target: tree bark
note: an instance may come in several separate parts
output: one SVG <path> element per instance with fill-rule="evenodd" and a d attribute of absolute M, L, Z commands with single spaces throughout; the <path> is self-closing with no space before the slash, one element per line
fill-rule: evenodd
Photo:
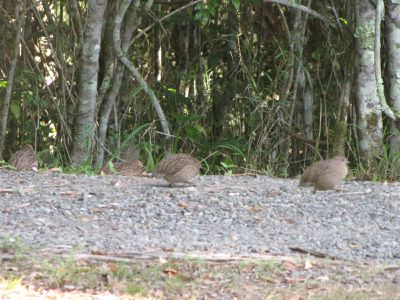
<path fill-rule="evenodd" d="M 356 42 L 356 60 L 357 64 L 356 68 L 357 72 L 356 79 L 357 115 L 357 124 L 359 132 L 359 143 L 360 153 L 364 161 L 368 164 L 372 164 L 375 160 L 382 152 L 383 141 L 382 118 L 379 101 L 377 93 L 377 84 L 376 77 L 371 74 L 375 74 L 374 61 L 374 57 L 375 13 L 373 4 L 368 1 L 355 1 L 356 31 L 355 30 Z"/>
<path fill-rule="evenodd" d="M 78 106 L 76 111 L 75 124 L 75 130 L 73 138 L 73 148 L 71 158 L 73 165 L 81 165 L 86 162 L 90 157 L 93 145 L 94 133 L 94 120 L 96 107 L 97 93 L 97 87 L 99 64 L 99 58 L 102 28 L 104 20 L 104 13 L 107 0 L 90 0 L 88 6 L 88 13 L 86 27 L 84 34 L 81 61 L 81 66 L 80 70 Z"/>
<path fill-rule="evenodd" d="M 344 73 L 347 74 L 342 86 L 339 102 L 339 109 L 335 131 L 333 141 L 333 148 L 332 155 L 345 155 L 345 143 L 347 128 L 348 123 L 347 122 L 348 112 L 350 100 L 352 81 L 354 76 L 352 76 L 354 68 L 350 67 L 346 68 Z"/>
<path fill-rule="evenodd" d="M 400 115 L 400 47 L 397 45 L 400 45 L 400 5 L 391 3 L 387 4 L 386 25 L 387 53 L 388 77 L 387 85 L 388 83 L 388 98 L 393 110 L 396 115 Z M 400 122 L 398 121 L 391 120 L 390 150 L 390 154 L 397 155 L 400 151 Z"/>
<path fill-rule="evenodd" d="M 308 139 L 312 140 L 314 139 L 313 128 L 313 97 L 311 88 L 309 83 L 307 83 L 306 78 L 304 71 L 302 71 L 299 83 L 299 88 L 301 88 L 302 92 L 303 103 L 303 107 L 304 129 L 305 135 Z"/>
<path fill-rule="evenodd" d="M 14 42 L 13 47 L 10 68 L 7 78 L 7 86 L 6 91 L 2 105 L 1 109 L 0 120 L 0 159 L 2 159 L 2 154 L 4 147 L 4 142 L 6 134 L 9 108 L 11 101 L 12 92 L 14 79 L 14 75 L 19 54 L 19 48 L 23 30 L 25 18 L 24 13 L 20 12 L 25 10 L 25 5 L 26 1 L 22 0 L 15 6 L 16 26 L 16 33 Z"/>
<path fill-rule="evenodd" d="M 391 119 L 395 121 L 396 117 L 394 113 L 388 105 L 386 99 L 384 92 L 384 88 L 382 76 L 381 71 L 381 26 L 382 20 L 384 13 L 384 5 L 383 0 L 376 0 L 376 14 L 375 27 L 374 50 L 374 55 L 375 73 L 377 84 L 377 91 L 378 97 L 381 107 L 382 112 Z"/>

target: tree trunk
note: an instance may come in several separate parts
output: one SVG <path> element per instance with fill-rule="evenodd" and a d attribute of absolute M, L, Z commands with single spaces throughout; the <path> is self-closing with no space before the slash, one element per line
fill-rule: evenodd
<path fill-rule="evenodd" d="M 99 168 L 103 165 L 106 140 L 109 118 L 113 107 L 119 93 L 122 81 L 125 68 L 121 62 L 117 62 L 117 67 L 113 77 L 110 91 L 107 94 L 104 102 L 101 107 L 99 118 L 99 128 L 98 135 L 99 143 L 98 147 L 96 163 Z M 140 22 L 141 18 L 138 18 L 137 13 L 138 8 L 139 10 L 140 1 L 136 0 L 128 11 L 126 19 L 126 24 L 124 28 L 124 33 L 122 39 L 122 50 L 124 53 L 128 50 L 129 44 L 132 38 L 133 32 L 137 27 Z M 114 20 L 113 22 L 113 29 L 114 27 Z M 111 41 L 113 44 L 113 37 Z"/>
<path fill-rule="evenodd" d="M 345 142 L 347 130 L 347 125 L 348 125 L 347 121 L 350 99 L 353 76 L 352 76 L 354 68 L 352 67 L 346 68 L 344 73 L 347 74 L 344 83 L 343 81 L 339 102 L 339 109 L 335 131 L 333 141 L 333 155 L 345 155 Z"/>
<path fill-rule="evenodd" d="M 400 66 L 400 49 L 398 45 L 400 45 L 400 5 L 391 3 L 392 4 L 387 4 L 386 25 L 387 52 L 388 80 L 388 97 L 393 110 L 396 115 L 400 114 L 400 72 L 399 74 Z M 399 131 L 400 122 L 391 120 L 391 124 L 390 149 L 390 153 L 396 155 L 400 152 L 400 129 Z"/>
<path fill-rule="evenodd" d="M 0 72 L 4 71 L 4 66 L 5 61 L 4 58 L 5 44 L 7 43 L 5 37 L 4 39 L 4 35 L 2 41 L 0 44 Z M 5 23 L 6 18 L 5 13 L 7 12 L 0 10 L 0 32 L 5 32 L 6 28 Z M 3 4 L 3 0 L 0 0 L 0 7 L 4 7 Z M 1 93 L 0 96 L 1 98 Z M 0 155 L 1 157 L 1 153 Z"/>
<path fill-rule="evenodd" d="M 380 109 L 380 105 L 377 93 L 377 84 L 374 65 L 374 41 L 375 13 L 373 4 L 368 1 L 355 1 L 356 29 L 355 33 L 356 39 L 356 51 L 357 73 L 356 77 L 357 117 L 357 124 L 359 132 L 359 142 L 360 152 L 363 159 L 367 164 L 373 165 L 375 158 L 379 157 L 382 152 L 383 133 L 382 126 L 382 115 Z"/>
<path fill-rule="evenodd" d="M 292 89 L 292 93 L 288 115 L 285 119 L 290 130 L 293 128 L 294 120 L 293 121 L 294 114 L 298 107 L 297 103 L 298 101 L 299 91 L 301 87 L 301 77 L 304 78 L 303 84 L 304 82 L 303 90 L 307 86 L 304 70 L 306 64 L 303 53 L 307 42 L 306 34 L 306 30 L 308 19 L 308 15 L 297 9 L 294 13 L 294 19 L 290 43 L 291 55 L 292 55 L 291 62 L 295 65 L 291 66 L 290 76 L 293 78 L 287 80 L 285 89 L 283 92 L 283 96 L 282 101 L 286 101 L 291 87 Z M 286 168 L 289 167 L 289 156 L 292 149 L 292 140 L 289 136 L 283 144 L 282 142 L 282 150 L 284 161 L 286 165 Z M 302 95 L 308 97 L 305 101 L 304 105 L 312 105 L 310 97 L 307 95 Z M 307 7 L 311 6 L 311 0 L 308 0 Z M 310 109 L 312 113 L 312 107 Z"/>
<path fill-rule="evenodd" d="M 0 159 L 2 158 L 2 154 L 4 147 L 4 142 L 6 134 L 9 108 L 11 101 L 12 91 L 13 87 L 14 75 L 19 54 L 19 48 L 23 30 L 25 17 L 24 18 L 24 13 L 21 13 L 21 7 L 23 12 L 25 9 L 25 0 L 21 0 L 15 7 L 16 27 L 16 33 L 12 51 L 10 69 L 8 73 L 7 80 L 7 86 L 6 91 L 3 102 L 1 107 L 0 116 Z"/>
<path fill-rule="evenodd" d="M 306 82 L 306 77 L 304 71 L 301 71 L 299 83 L 299 88 L 302 90 L 303 106 L 304 129 L 305 135 L 309 140 L 313 140 L 314 137 L 313 132 L 313 98 L 312 91 L 310 87 L 310 84 Z"/>
<path fill-rule="evenodd" d="M 189 87 L 188 83 L 189 83 L 187 76 L 189 71 L 190 51 L 189 47 L 190 37 L 190 29 L 191 25 L 190 22 L 186 21 L 178 27 L 177 32 L 178 30 L 178 42 L 179 50 L 178 54 L 179 58 L 179 74 L 178 91 L 180 95 L 184 95 L 185 97 L 189 97 Z M 185 9 L 187 10 L 180 13 L 185 16 L 182 17 L 187 19 L 186 15 L 188 14 L 189 9 Z"/>
<path fill-rule="evenodd" d="M 96 107 L 98 74 L 99 66 L 99 58 L 101 39 L 102 28 L 104 19 L 104 13 L 107 0 L 90 0 L 88 6 L 88 13 L 85 32 L 84 33 L 80 70 L 78 106 L 76 111 L 75 124 L 75 130 L 73 138 L 73 147 L 71 160 L 73 165 L 80 165 L 88 161 L 93 146 L 94 130 L 94 120 Z"/>
<path fill-rule="evenodd" d="M 154 45 L 153 54 L 154 72 L 153 77 L 154 75 L 153 82 L 155 82 L 160 83 L 162 78 L 163 70 L 163 59 L 162 38 L 162 33 L 161 26 L 160 24 L 156 24 L 154 28 L 153 37 Z M 157 13 L 160 13 L 160 9 L 158 9 Z"/>
<path fill-rule="evenodd" d="M 212 98 L 214 103 L 212 109 L 213 123 L 212 132 L 214 141 L 218 141 L 222 137 L 224 137 L 224 132 L 226 125 L 227 115 L 235 101 L 237 86 L 237 67 L 239 59 L 238 54 L 238 50 L 236 37 L 238 36 L 238 20 L 236 12 L 231 7 L 228 14 L 227 31 L 227 43 L 226 52 L 223 58 L 222 58 L 227 67 L 225 72 L 227 80 L 223 85 L 223 92 L 218 91 L 218 86 L 213 84 Z M 213 81 L 219 76 L 213 73 L 214 78 Z"/>

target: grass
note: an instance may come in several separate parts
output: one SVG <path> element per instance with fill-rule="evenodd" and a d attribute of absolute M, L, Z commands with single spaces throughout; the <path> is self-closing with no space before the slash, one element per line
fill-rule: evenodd
<path fill-rule="evenodd" d="M 3 261 L 0 265 L 0 297 L 8 291 L 29 286 L 44 289 L 55 289 L 61 293 L 72 290 L 90 294 L 110 292 L 116 295 L 131 295 L 138 299 L 198 299 L 221 297 L 244 299 L 389 299 L 400 298 L 400 288 L 391 283 L 389 278 L 400 270 L 385 272 L 385 267 L 367 266 L 321 260 L 314 262 L 311 270 L 304 270 L 304 261 L 292 262 L 276 260 L 245 261 L 220 263 L 182 259 L 177 259 L 136 261 L 128 263 L 100 262 L 80 259 L 56 257 L 45 258 L 32 255 L 27 255 L 18 260 Z M 326 273 L 326 278 L 320 275 Z"/>
<path fill-rule="evenodd" d="M 21 277 L 10 278 L 6 280 L 4 278 L 0 277 L 0 282 L 2 285 L 4 284 L 3 288 L 6 290 L 13 290 L 20 286 L 23 278 L 23 276 L 19 276 Z"/>
<path fill-rule="evenodd" d="M 169 258 L 132 261 L 128 263 L 99 261 L 91 259 L 77 259 L 72 252 L 69 256 L 44 255 L 27 248 L 17 237 L 5 236 L 0 243 L 0 299 L 23 299 L 34 293 L 39 299 L 44 291 L 52 290 L 63 298 L 63 295 L 80 293 L 80 297 L 104 293 L 111 293 L 120 297 L 134 297 L 130 299 L 212 299 L 216 298 L 241 299 L 310 299 L 314 300 L 347 299 L 351 300 L 362 299 L 400 299 L 400 285 L 396 284 L 396 278 L 400 278 L 400 265 L 390 266 L 385 264 L 367 265 L 306 257 L 302 258 L 272 258 L 265 260 L 251 261 L 245 260 L 230 262 L 212 262 L 201 259 L 192 259 L 188 257 L 181 259 Z"/>

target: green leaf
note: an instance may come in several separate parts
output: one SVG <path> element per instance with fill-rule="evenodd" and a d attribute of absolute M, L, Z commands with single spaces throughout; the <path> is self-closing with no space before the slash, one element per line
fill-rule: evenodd
<path fill-rule="evenodd" d="M 231 2 L 235 8 L 236 9 L 238 10 L 240 6 L 240 0 L 231 0 Z"/>
<path fill-rule="evenodd" d="M 339 19 L 341 22 L 343 24 L 347 26 L 348 25 L 348 21 L 347 20 L 343 18 L 339 18 Z"/>
<path fill-rule="evenodd" d="M 8 83 L 7 81 L 0 81 L 0 87 L 7 87 Z"/>
<path fill-rule="evenodd" d="M 204 135 L 205 137 L 206 135 L 206 131 L 204 127 L 199 124 L 198 124 L 194 125 L 194 126 L 198 132 Z"/>
<path fill-rule="evenodd" d="M 129 141 L 137 135 L 138 135 L 138 133 L 147 128 L 152 124 L 150 123 L 146 123 L 137 127 L 131 132 L 120 146 L 120 149 L 124 148 L 129 142 Z M 112 155 L 111 160 L 113 160 L 118 153 L 117 152 Z"/>
<path fill-rule="evenodd" d="M 319 51 L 313 51 L 311 55 L 312 59 L 319 60 L 321 56 L 321 55 Z"/>
<path fill-rule="evenodd" d="M 154 170 L 155 166 L 154 158 L 152 152 L 152 150 L 146 144 L 143 149 L 144 149 L 147 159 L 146 169 L 147 168 L 149 170 Z"/>
<path fill-rule="evenodd" d="M 189 120 L 189 116 L 185 114 L 179 113 L 172 113 L 173 117 L 177 120 L 176 121 L 180 123 L 184 123 L 188 121 Z"/>
<path fill-rule="evenodd" d="M 10 109 L 15 118 L 18 120 L 20 116 L 20 107 L 19 103 L 13 102 L 12 102 L 10 106 Z"/>
<path fill-rule="evenodd" d="M 114 173 L 116 173 L 116 171 L 113 164 L 111 160 L 109 160 L 107 165 L 108 165 L 109 170 L 113 172 Z"/>
<path fill-rule="evenodd" d="M 167 88 L 167 92 L 168 91 L 172 93 L 176 93 L 178 91 L 174 88 Z"/>

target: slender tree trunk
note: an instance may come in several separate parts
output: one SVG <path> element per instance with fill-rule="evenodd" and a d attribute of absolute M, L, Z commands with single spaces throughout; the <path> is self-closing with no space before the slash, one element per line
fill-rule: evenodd
<path fill-rule="evenodd" d="M 125 68 L 121 62 L 117 62 L 117 67 L 114 74 L 112 81 L 110 90 L 107 94 L 104 102 L 101 107 L 99 119 L 99 126 L 98 137 L 100 145 L 98 146 L 97 159 L 96 163 L 98 167 L 102 167 L 104 160 L 104 154 L 106 142 L 107 131 L 107 127 L 112 109 L 119 93 L 122 81 Z M 124 27 L 124 31 L 122 39 L 122 50 L 124 53 L 127 51 L 134 31 L 137 27 L 140 22 L 141 18 L 138 18 L 137 13 L 138 8 L 139 10 L 140 1 L 136 0 L 131 8 L 127 11 L 126 23 Z M 114 21 L 113 26 L 114 28 Z"/>
<path fill-rule="evenodd" d="M 374 48 L 374 58 L 375 73 L 377 85 L 377 90 L 378 98 L 380 103 L 381 111 L 388 117 L 393 120 L 397 119 L 392 110 L 388 105 L 386 99 L 381 71 L 381 25 L 384 14 L 384 4 L 383 0 L 376 0 L 376 16 L 375 25 Z"/>
<path fill-rule="evenodd" d="M 236 12 L 231 7 L 228 13 L 227 32 L 227 45 L 226 49 L 227 51 L 224 58 L 226 66 L 226 73 L 227 79 L 224 85 L 222 96 L 218 89 L 218 85 L 213 84 L 213 89 L 212 94 L 213 102 L 212 113 L 213 119 L 212 134 L 215 141 L 224 136 L 224 129 L 227 117 L 227 114 L 233 105 L 235 100 L 237 85 L 237 71 L 236 67 L 239 60 L 237 44 L 238 26 L 238 21 Z M 213 74 L 214 78 L 218 78 L 218 74 Z"/>
<path fill-rule="evenodd" d="M 163 59 L 162 38 L 162 33 L 161 26 L 160 24 L 156 24 L 154 30 L 153 36 L 154 46 L 153 52 L 154 70 L 154 77 L 153 82 L 155 82 L 160 83 L 162 78 L 163 70 L 162 71 L 163 65 Z M 162 11 L 158 10 L 158 14 Z"/>
<path fill-rule="evenodd" d="M 8 119 L 8 114 L 11 101 L 12 92 L 14 79 L 14 75 L 19 54 L 19 48 L 23 30 L 25 18 L 23 13 L 20 12 L 25 10 L 25 0 L 21 0 L 23 1 L 19 1 L 15 7 L 16 25 L 16 33 L 12 51 L 10 69 L 8 73 L 7 80 L 7 86 L 6 91 L 3 102 L 1 107 L 0 116 L 0 160 L 2 157 L 2 153 L 4 149 L 4 142 L 6 134 L 7 125 Z"/>
<path fill-rule="evenodd" d="M 191 25 L 190 22 L 186 21 L 178 27 L 178 34 L 179 54 L 179 80 L 178 87 L 179 94 L 188 97 L 189 93 L 189 82 L 187 78 L 188 73 L 189 69 L 190 53 L 189 49 L 190 33 L 190 29 Z M 181 12 L 181 14 L 186 16 L 189 9 L 185 11 Z"/>
<path fill-rule="evenodd" d="M 3 73 L 5 65 L 4 56 L 5 52 L 4 54 L 5 49 L 6 39 L 3 38 L 0 44 L 0 74 Z M 5 19 L 6 21 L 5 11 L 1 10 L 0 11 L 0 32 L 5 32 L 6 27 L 5 26 Z M 0 7 L 4 7 L 3 4 L 4 0 L 0 0 Z M 0 97 L 2 96 L 0 93 Z M 1 157 L 1 152 L 0 155 Z"/>
<path fill-rule="evenodd" d="M 391 3 L 387 4 L 386 25 L 387 53 L 388 87 L 389 87 L 388 92 L 389 101 L 395 114 L 400 115 L 400 72 L 399 74 L 400 66 L 400 44 L 400 5 Z M 397 156 L 400 152 L 400 122 L 391 120 L 390 153 Z"/>
<path fill-rule="evenodd" d="M 304 127 L 305 135 L 308 139 L 313 140 L 314 137 L 313 132 L 313 98 L 312 91 L 310 87 L 310 84 L 306 82 L 306 77 L 303 70 L 302 70 L 299 84 L 299 88 L 301 88 L 303 92 L 303 109 Z"/>
<path fill-rule="evenodd" d="M 114 74 L 116 63 L 116 58 L 114 54 L 113 45 L 113 33 L 114 21 L 116 13 L 117 7 L 116 2 L 108 1 L 106 8 L 106 18 L 102 35 L 101 48 L 99 59 L 99 63 L 98 82 L 99 86 L 98 91 L 98 97 L 95 115 L 97 116 L 101 108 L 106 95 L 110 88 L 112 79 Z"/>
<path fill-rule="evenodd" d="M 353 67 L 346 69 L 344 73 L 348 74 L 343 84 L 339 101 L 339 111 L 337 119 L 335 131 L 333 141 L 333 155 L 345 155 L 345 141 L 348 123 L 347 122 L 348 112 L 350 101 L 351 88 L 352 84 L 353 76 L 352 77 L 353 71 Z"/>
<path fill-rule="evenodd" d="M 203 115 L 208 109 L 208 103 L 211 103 L 210 92 L 208 88 L 210 85 L 209 78 L 206 74 L 206 66 L 207 62 L 205 57 L 202 54 L 201 46 L 202 42 L 202 35 L 200 27 L 198 24 L 193 24 L 192 28 L 193 44 L 191 57 L 197 59 L 197 64 L 198 66 L 197 73 L 194 79 L 192 93 L 193 98 L 199 113 Z"/>
<path fill-rule="evenodd" d="M 304 83 L 303 89 L 307 85 L 304 74 L 305 62 L 304 64 L 305 59 L 303 56 L 303 52 L 306 42 L 306 30 L 308 18 L 307 14 L 303 13 L 299 10 L 297 10 L 293 13 L 295 14 L 290 44 L 293 65 L 291 73 L 292 79 L 288 79 L 285 89 L 283 92 L 283 100 L 287 99 L 290 88 L 292 85 L 292 94 L 289 113 L 288 111 L 288 117 L 286 121 L 290 130 L 293 126 L 293 122 L 294 112 L 296 111 L 299 93 L 298 93 L 301 86 L 301 78 L 303 75 Z M 290 137 L 282 144 L 284 156 L 284 161 L 287 167 L 289 166 L 289 159 L 290 151 L 292 148 L 292 141 Z M 307 7 L 310 7 L 312 1 L 308 0 Z M 313 105 L 309 98 L 304 100 Z"/>
<path fill-rule="evenodd" d="M 102 28 L 104 20 L 104 13 L 107 0 L 90 0 L 88 6 L 88 13 L 86 27 L 84 34 L 81 61 L 81 66 L 80 70 L 78 106 L 76 111 L 75 124 L 75 130 L 73 138 L 72 165 L 80 165 L 88 161 L 90 157 L 93 145 L 94 133 L 94 125 L 97 95 L 97 87 L 99 64 L 99 58 Z"/>
<path fill-rule="evenodd" d="M 374 65 L 374 53 L 375 13 L 373 4 L 368 1 L 355 1 L 356 27 L 356 52 L 357 72 L 356 79 L 357 115 L 357 124 L 359 132 L 359 145 L 361 155 L 365 162 L 369 164 L 373 167 L 373 163 L 382 152 L 383 135 L 382 124 L 382 115 L 380 109 L 380 105 L 377 93 L 377 84 Z"/>

